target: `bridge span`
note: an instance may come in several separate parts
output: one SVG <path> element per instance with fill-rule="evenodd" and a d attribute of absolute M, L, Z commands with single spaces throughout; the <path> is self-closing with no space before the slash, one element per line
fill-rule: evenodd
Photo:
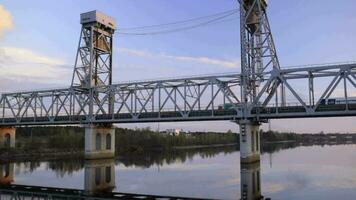
<path fill-rule="evenodd" d="M 113 83 L 112 76 L 113 36 L 116 29 L 116 20 L 98 11 L 93 11 L 81 14 L 81 31 L 71 86 L 67 88 L 6 93 L 2 94 L 0 98 L 0 144 L 9 144 L 14 147 L 15 126 L 79 124 L 85 126 L 85 151 L 87 159 L 110 157 L 114 157 L 115 133 L 112 123 L 170 122 L 189 121 L 230 120 L 240 125 L 241 162 L 250 163 L 260 160 L 260 144 L 259 125 L 271 119 L 292 118 L 356 116 L 356 63 L 344 63 L 292 68 L 282 68 L 279 62 L 273 37 L 267 14 L 268 5 L 266 0 L 240 0 L 240 7 L 241 73 L 236 73 L 131 82 Z"/>
<path fill-rule="evenodd" d="M 286 84 L 295 100 L 291 102 L 287 100 L 285 103 L 272 101 L 265 91 L 261 91 L 254 102 L 250 104 L 247 114 L 243 112 L 239 88 L 241 87 L 241 74 L 237 73 L 196 77 L 191 77 L 161 80 L 129 82 L 96 87 L 89 92 L 80 88 L 72 87 L 57 89 L 17 92 L 2 94 L 0 100 L 0 126 L 13 126 L 36 125 L 108 123 L 170 122 L 185 121 L 237 120 L 250 119 L 266 120 L 270 119 L 291 118 L 356 116 L 356 104 L 355 93 L 348 96 L 341 95 L 331 98 L 336 100 L 332 104 L 325 102 L 335 90 L 337 84 L 343 79 L 353 84 L 344 90 L 355 92 L 356 72 L 356 63 L 354 64 L 337 64 L 314 67 L 278 70 L 278 76 L 275 71 L 266 73 L 266 77 L 271 84 L 275 78 Z M 292 85 L 296 80 L 300 84 L 314 82 L 327 78 L 331 80 L 325 83 L 325 89 L 322 95 L 316 98 L 313 85 L 301 93 L 296 91 Z M 98 94 L 93 99 L 93 111 L 90 115 L 90 93 Z M 109 96 L 115 100 L 110 105 Z M 304 99 L 307 92 L 307 100 Z"/>

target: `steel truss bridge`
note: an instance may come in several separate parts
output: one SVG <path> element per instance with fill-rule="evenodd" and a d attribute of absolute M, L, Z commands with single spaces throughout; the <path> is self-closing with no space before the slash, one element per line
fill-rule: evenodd
<path fill-rule="evenodd" d="M 2 94 L 0 101 L 0 125 L 32 125 L 55 124 L 114 123 L 149 122 L 182 121 L 223 120 L 238 120 L 246 118 L 272 119 L 281 118 L 310 117 L 356 116 L 356 102 L 354 98 L 356 91 L 356 64 L 338 64 L 334 65 L 276 70 L 266 73 L 266 82 L 254 101 L 249 106 L 248 113 L 244 113 L 240 106 L 241 96 L 238 89 L 241 85 L 241 75 L 237 73 L 221 75 L 171 79 L 113 84 L 109 86 L 96 87 L 88 91 L 73 87 L 60 89 L 10 93 Z M 265 92 L 276 81 L 284 84 L 294 101 L 287 101 L 284 105 L 275 97 L 277 92 Z M 343 85 L 342 95 L 337 96 L 345 101 L 331 105 L 321 103 L 323 99 L 328 99 L 334 93 L 341 94 L 336 89 L 339 84 Z M 93 114 L 89 115 L 90 106 L 89 102 L 91 93 L 97 94 L 93 102 Z M 315 87 L 318 82 L 325 88 L 316 98 Z M 109 97 L 114 97 L 113 112 L 109 113 Z M 308 87 L 301 91 L 296 89 L 295 82 L 299 86 L 304 84 Z M 225 104 L 233 104 L 232 108 L 226 109 L 220 107 Z"/>
<path fill-rule="evenodd" d="M 43 125 L 66 124 L 160 122 L 193 121 L 216 120 L 246 120 L 265 121 L 269 119 L 315 117 L 356 116 L 356 63 L 349 63 L 299 67 L 295 68 L 281 68 L 278 59 L 267 16 L 267 2 L 263 0 L 240 0 L 241 40 L 241 73 L 226 74 L 131 82 L 112 84 L 112 77 L 113 34 L 117 25 L 113 19 L 95 11 L 82 14 L 81 18 L 82 28 L 73 75 L 71 86 L 67 88 L 7 93 L 2 94 L 0 98 L 0 126 Z"/>

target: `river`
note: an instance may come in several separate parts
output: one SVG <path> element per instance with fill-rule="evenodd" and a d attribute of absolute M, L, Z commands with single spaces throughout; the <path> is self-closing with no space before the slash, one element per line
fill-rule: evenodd
<path fill-rule="evenodd" d="M 1 182 L 6 184 L 27 185 L 105 191 L 159 195 L 194 197 L 206 199 L 240 199 L 241 195 L 251 199 L 260 194 L 267 198 L 284 200 L 301 199 L 356 199 L 356 144 L 312 146 L 284 145 L 277 147 L 275 143 L 272 148 L 265 147 L 260 162 L 250 166 L 240 166 L 239 157 L 239 151 L 234 147 L 220 147 L 195 150 L 180 150 L 176 152 L 163 154 L 157 153 L 151 153 L 143 156 L 108 160 L 91 161 L 75 160 L 38 161 L 11 163 L 4 163 L 0 165 L 1 169 L 8 171 L 7 175 L 9 179 L 2 178 Z M 100 179 L 104 179 L 104 186 Z"/>

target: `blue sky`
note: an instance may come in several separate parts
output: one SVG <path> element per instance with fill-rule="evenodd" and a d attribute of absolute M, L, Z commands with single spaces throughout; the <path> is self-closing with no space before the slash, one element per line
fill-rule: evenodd
<path fill-rule="evenodd" d="M 198 17 L 238 8 L 237 1 L 233 0 L 115 0 L 75 0 L 63 0 L 59 2 L 44 0 L 23 1 L 17 0 L 2 0 L 0 4 L 0 75 L 0 87 L 2 91 L 65 86 L 69 86 L 80 30 L 79 17 L 80 13 L 96 9 L 116 18 L 119 28 L 124 28 L 164 23 Z M 238 15 L 233 15 L 232 20 L 187 31 L 163 35 L 145 36 L 129 36 L 115 35 L 114 74 L 114 82 L 133 80 L 239 71 L 240 52 Z M 280 61 L 283 66 L 349 61 L 356 61 L 356 28 L 353 24 L 356 20 L 356 14 L 353 10 L 356 6 L 356 0 L 344 0 L 340 4 L 330 0 L 270 0 L 268 13 Z M 356 127 L 352 122 L 352 117 L 339 119 L 291 120 L 272 121 L 272 128 L 302 132 L 313 131 L 351 131 L 356 132 Z M 237 129 L 237 126 L 229 122 L 210 122 L 204 123 L 160 124 L 162 128 L 179 126 L 185 129 L 200 130 L 216 130 Z M 338 122 L 342 126 L 336 126 L 329 122 Z M 156 128 L 158 124 L 144 124 L 144 126 L 150 125 Z M 142 126 L 138 124 L 124 126 Z M 300 123 L 306 124 L 301 128 Z"/>

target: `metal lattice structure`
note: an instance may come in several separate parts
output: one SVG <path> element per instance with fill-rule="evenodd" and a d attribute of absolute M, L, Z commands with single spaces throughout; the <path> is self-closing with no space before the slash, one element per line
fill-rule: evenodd
<path fill-rule="evenodd" d="M 240 0 L 240 20 L 241 54 L 241 67 L 242 83 L 241 87 L 242 95 L 242 100 L 245 104 L 244 108 L 247 112 L 247 104 L 248 104 L 255 100 L 258 94 L 260 86 L 267 80 L 265 73 L 274 69 L 279 70 L 280 66 L 273 38 L 266 11 L 268 6 L 266 0 Z M 285 99 L 284 84 L 277 80 L 271 84 L 270 84 L 266 92 L 275 93 L 280 89 L 281 93 L 275 97 L 280 98 L 281 105 L 285 105 Z"/>
<path fill-rule="evenodd" d="M 116 25 L 114 20 L 97 11 L 92 11 L 90 12 L 81 14 L 81 22 L 82 26 L 76 58 L 71 85 L 74 86 L 88 89 L 92 87 L 105 85 L 107 86 L 112 84 L 112 59 L 113 37 Z M 101 20 L 107 20 L 111 25 L 102 22 Z"/>
<path fill-rule="evenodd" d="M 40 91 L 20 92 L 3 94 L 0 99 L 0 125 L 71 124 L 100 123 L 162 122 L 167 121 L 184 121 L 217 120 L 260 119 L 306 117 L 355 116 L 356 114 L 356 64 L 337 64 L 333 65 L 276 70 L 264 74 L 267 79 L 265 85 L 257 95 L 256 99 L 248 106 L 248 113 L 242 112 L 241 100 L 238 98 L 241 94 L 239 90 L 241 83 L 239 74 L 232 74 L 149 81 L 122 83 L 92 88 L 93 93 L 100 92 L 106 94 L 94 99 L 92 108 L 93 112 L 92 117 L 88 117 L 90 109 L 90 93 L 83 93 L 81 89 L 71 88 Z M 268 86 L 276 81 L 284 82 L 289 99 L 283 107 L 273 98 L 277 93 L 266 92 Z M 334 104 L 328 104 L 322 101 L 332 98 L 341 101 Z M 113 97 L 113 112 L 108 111 L 109 97 Z M 230 105 L 230 108 L 224 108 L 223 105 Z"/>
<path fill-rule="evenodd" d="M 280 68 L 269 25 L 266 12 L 267 5 L 264 0 L 241 0 L 242 74 L 237 73 L 145 81 L 130 82 L 111 84 L 112 56 L 112 43 L 115 26 L 110 19 L 106 21 L 82 17 L 82 28 L 76 63 L 71 87 L 58 89 L 5 93 L 0 96 L 0 126 L 68 124 L 157 122 L 180 121 L 227 120 L 235 120 L 246 119 L 256 121 L 262 121 L 274 118 L 316 117 L 349 116 L 356 116 L 356 63 L 351 63 L 311 66 L 287 69 Z"/>

